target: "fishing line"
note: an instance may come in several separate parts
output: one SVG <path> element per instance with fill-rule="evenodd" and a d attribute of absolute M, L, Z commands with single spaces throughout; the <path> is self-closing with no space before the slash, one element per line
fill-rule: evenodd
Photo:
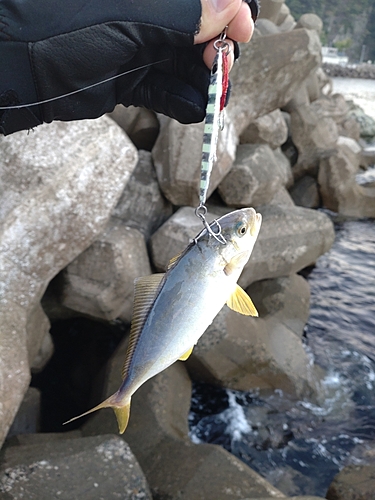
<path fill-rule="evenodd" d="M 124 72 L 105 79 L 103 80 L 79 89 L 57 96 L 47 99 L 33 103 L 8 106 L 4 107 L 0 106 L 0 110 L 5 110 L 20 109 L 40 105 L 68 97 L 72 95 L 76 94 L 108 82 L 126 75 L 133 72 L 146 68 L 153 65 L 168 61 L 168 59 L 164 59 L 162 60 L 150 63 L 144 65 Z"/>

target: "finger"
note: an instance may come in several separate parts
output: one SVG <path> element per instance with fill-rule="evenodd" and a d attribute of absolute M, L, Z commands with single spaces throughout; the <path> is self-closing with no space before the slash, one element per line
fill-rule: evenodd
<path fill-rule="evenodd" d="M 218 35 L 236 16 L 242 5 L 242 0 L 201 0 L 202 8 L 201 24 L 199 32 L 194 38 L 194 43 L 198 44 L 206 42 Z"/>
<path fill-rule="evenodd" d="M 194 39 L 195 44 L 207 42 L 220 34 L 227 25 L 228 27 L 227 33 L 228 37 L 238 42 L 248 42 L 253 34 L 254 24 L 249 6 L 241 0 L 225 0 L 226 6 L 222 11 L 218 12 L 213 8 L 213 3 L 209 0 L 202 0 L 202 8 L 201 27 L 199 32 Z"/>
<path fill-rule="evenodd" d="M 249 6 L 243 2 L 239 10 L 236 15 L 231 21 L 228 25 L 227 32 L 227 37 L 238 42 L 245 43 L 249 42 L 253 34 L 254 28 L 254 22 L 251 16 L 251 12 Z"/>

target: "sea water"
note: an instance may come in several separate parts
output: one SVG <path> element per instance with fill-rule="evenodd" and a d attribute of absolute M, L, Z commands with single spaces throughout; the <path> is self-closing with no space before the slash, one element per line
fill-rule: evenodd
<path fill-rule="evenodd" d="M 334 213 L 326 212 L 335 223 L 336 239 L 331 250 L 318 259 L 315 267 L 305 275 L 311 287 L 311 312 L 304 334 L 305 348 L 312 362 L 321 367 L 325 374 L 321 382 L 318 401 L 303 400 L 294 401 L 280 391 L 263 398 L 256 392 L 240 392 L 195 383 L 190 418 L 191 439 L 196 442 L 208 442 L 222 445 L 258 472 L 287 495 L 315 495 L 324 496 L 334 476 L 342 467 L 352 464 L 375 464 L 375 220 L 342 220 Z M 345 79 L 334 79 L 334 90 L 355 101 L 375 117 L 375 81 L 359 80 Z"/>

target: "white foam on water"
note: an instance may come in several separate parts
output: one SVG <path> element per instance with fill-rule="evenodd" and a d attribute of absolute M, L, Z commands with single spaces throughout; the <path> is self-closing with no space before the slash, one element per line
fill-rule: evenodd
<path fill-rule="evenodd" d="M 230 435 L 233 441 L 240 441 L 244 434 L 248 434 L 252 432 L 252 428 L 247 419 L 243 408 L 236 400 L 236 396 L 234 392 L 230 390 L 227 390 L 229 408 L 220 415 L 222 419 L 227 425 L 225 432 L 226 434 Z"/>

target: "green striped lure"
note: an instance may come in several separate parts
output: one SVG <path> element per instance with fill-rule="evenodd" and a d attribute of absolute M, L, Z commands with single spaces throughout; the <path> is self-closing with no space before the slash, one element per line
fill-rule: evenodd
<path fill-rule="evenodd" d="M 228 68 L 227 57 L 229 50 L 229 44 L 225 42 L 226 34 L 226 28 L 221 34 L 219 39 L 215 41 L 214 46 L 217 52 L 213 63 L 208 91 L 208 101 L 206 109 L 206 116 L 204 128 L 201 167 L 201 174 L 199 188 L 199 205 L 196 209 L 195 213 L 202 221 L 206 229 L 219 241 L 224 244 L 227 242 L 221 234 L 221 229 L 219 223 L 215 222 L 219 232 L 214 232 L 212 228 L 208 224 L 205 218 L 207 211 L 205 204 L 213 165 L 216 160 L 216 155 L 219 130 L 223 130 L 224 122 L 223 117 L 228 85 Z"/>

